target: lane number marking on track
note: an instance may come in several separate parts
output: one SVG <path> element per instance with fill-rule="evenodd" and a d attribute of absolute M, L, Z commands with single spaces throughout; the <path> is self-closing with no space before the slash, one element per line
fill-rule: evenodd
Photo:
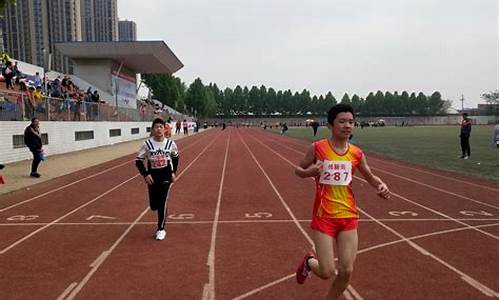
<path fill-rule="evenodd" d="M 399 217 L 400 216 L 404 216 L 406 215 L 414 217 L 419 215 L 416 213 L 412 211 L 389 211 L 388 213 L 393 216 Z"/>
<path fill-rule="evenodd" d="M 185 213 L 181 214 L 172 214 L 168 215 L 168 217 L 169 219 L 178 220 L 192 219 L 196 216 L 194 214 L 190 213 Z"/>
<path fill-rule="evenodd" d="M 480 211 L 473 211 L 463 210 L 465 211 L 460 211 L 460 213 L 466 216 L 474 216 L 478 215 L 481 216 L 492 216 L 494 215 L 490 213 L 482 210 Z"/>
<path fill-rule="evenodd" d="M 268 218 L 272 217 L 272 214 L 267 212 L 258 212 L 251 214 L 249 213 L 245 213 L 245 218 Z"/>
<path fill-rule="evenodd" d="M 10 221 L 30 221 L 35 219 L 39 217 L 38 215 L 13 215 L 15 216 L 8 217 L 7 220 Z"/>

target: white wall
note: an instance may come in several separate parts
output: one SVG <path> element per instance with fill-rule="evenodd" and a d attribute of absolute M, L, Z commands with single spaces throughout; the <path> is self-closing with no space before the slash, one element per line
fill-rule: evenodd
<path fill-rule="evenodd" d="M 121 142 L 145 138 L 150 135 L 146 132 L 146 128 L 151 126 L 151 122 L 53 122 L 45 121 L 40 123 L 40 127 L 42 134 L 48 134 L 48 144 L 43 146 L 48 156 L 57 154 L 109 145 Z M 27 147 L 19 148 L 14 148 L 13 141 L 13 135 L 23 135 L 25 127 L 29 126 L 29 122 L 5 121 L 0 121 L 0 164 L 8 163 L 33 158 Z M 94 140 L 75 141 L 75 131 L 87 131 L 94 130 Z M 121 129 L 121 136 L 113 137 L 109 136 L 109 129 Z M 131 128 L 139 128 L 139 134 L 131 135 Z"/>

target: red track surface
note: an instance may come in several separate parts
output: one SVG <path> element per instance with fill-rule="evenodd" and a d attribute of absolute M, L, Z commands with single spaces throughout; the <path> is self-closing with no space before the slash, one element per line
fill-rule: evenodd
<path fill-rule="evenodd" d="M 3 196 L 0 202 L 0 299 L 322 299 L 331 283 L 312 276 L 303 286 L 295 284 L 294 269 L 305 251 L 311 248 L 309 221 L 311 216 L 314 187 L 312 180 L 300 179 L 293 174 L 293 167 L 302 157 L 309 143 L 268 133 L 260 129 L 228 129 L 224 131 L 212 130 L 178 142 L 181 153 L 181 169 L 170 196 L 166 240 L 159 242 L 153 239 L 156 217 L 147 207 L 146 188 L 132 161 L 133 156 L 125 157 L 35 186 L 29 190 Z M 359 176 L 354 181 L 356 196 L 361 212 L 359 252 L 351 285 L 343 297 L 348 299 L 498 299 L 498 187 L 492 184 L 368 156 L 373 171 L 387 182 L 394 194 L 390 200 L 381 200 Z"/>

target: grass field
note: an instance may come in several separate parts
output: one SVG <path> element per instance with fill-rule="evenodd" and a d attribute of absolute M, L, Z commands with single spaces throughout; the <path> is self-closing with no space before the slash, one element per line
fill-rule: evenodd
<path fill-rule="evenodd" d="M 393 127 L 365 128 L 355 128 L 351 142 L 359 146 L 366 152 L 372 152 L 376 154 L 433 168 L 455 172 L 466 175 L 490 179 L 497 181 L 499 177 L 498 156 L 498 150 L 491 145 L 493 126 L 474 126 L 472 132 L 470 140 L 471 148 L 471 157 L 468 161 L 456 157 L 461 154 L 459 134 L 459 126 L 427 126 L 405 127 Z M 286 135 L 309 140 L 314 140 L 330 136 L 330 131 L 325 127 L 321 127 L 318 131 L 318 136 L 314 137 L 311 128 L 290 128 Z"/>

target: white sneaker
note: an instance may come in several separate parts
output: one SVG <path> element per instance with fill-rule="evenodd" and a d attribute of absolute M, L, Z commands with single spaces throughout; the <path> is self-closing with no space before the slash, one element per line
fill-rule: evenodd
<path fill-rule="evenodd" d="M 158 230 L 156 233 L 156 240 L 162 240 L 164 239 L 166 235 L 166 231 L 164 230 Z"/>
<path fill-rule="evenodd" d="M 465 156 L 466 157 L 462 158 L 466 160 L 469 159 L 469 156 Z"/>

